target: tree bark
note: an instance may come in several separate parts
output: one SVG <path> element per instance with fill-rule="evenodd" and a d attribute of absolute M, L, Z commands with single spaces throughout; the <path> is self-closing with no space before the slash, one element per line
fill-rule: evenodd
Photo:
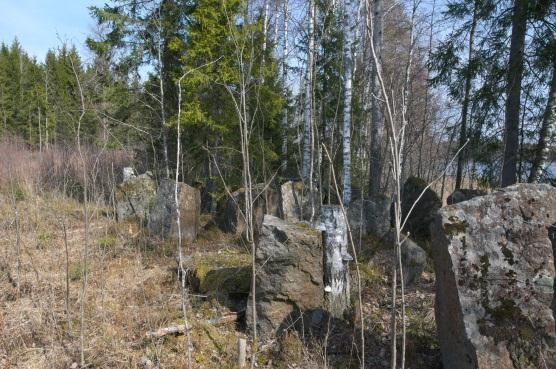
<path fill-rule="evenodd" d="M 342 318 L 350 305 L 349 271 L 347 263 L 353 259 L 347 252 L 348 237 L 347 232 L 347 224 L 344 216 L 341 207 L 336 205 L 328 205 L 321 208 L 321 219 L 323 232 L 324 254 L 324 273 L 325 295 L 326 307 L 332 317 L 338 318 Z"/>
<path fill-rule="evenodd" d="M 553 57 L 553 65 L 552 78 L 546 108 L 544 114 L 540 132 L 539 133 L 539 140 L 535 149 L 535 155 L 532 164 L 532 166 L 528 182 L 532 183 L 534 182 L 538 182 L 542 174 L 543 169 L 548 159 L 550 148 L 550 143 L 556 122 L 556 54 Z"/>
<path fill-rule="evenodd" d="M 314 55 L 314 41 L 315 0 L 310 0 L 309 5 L 309 35 L 307 55 L 307 65 L 305 85 L 304 116 L 303 139 L 303 151 L 302 176 L 304 181 L 311 181 L 312 173 L 312 131 L 313 127 L 312 120 L 313 116 L 312 105 L 313 96 L 312 95 L 313 73 Z"/>
<path fill-rule="evenodd" d="M 525 40 L 528 10 L 528 0 L 515 0 L 514 4 L 512 24 L 512 31 L 508 66 L 507 85 L 507 95 L 505 113 L 505 126 L 504 137 L 505 143 L 503 164 L 501 178 L 501 186 L 504 187 L 514 184 L 517 180 L 517 162 L 519 147 L 520 96 L 523 73 L 523 67 Z"/>
<path fill-rule="evenodd" d="M 370 152 L 369 183 L 369 194 L 371 198 L 375 198 L 379 196 L 380 192 L 380 180 L 382 168 L 382 163 L 380 139 L 380 133 L 383 119 L 382 115 L 380 99 L 381 92 L 378 76 L 378 69 L 382 60 L 383 38 L 383 26 L 384 4 L 383 0 L 374 0 L 371 11 L 373 19 L 372 39 L 378 63 L 373 63 L 371 71 L 371 84 L 372 104 L 371 109 Z"/>
<path fill-rule="evenodd" d="M 289 93 L 288 84 L 288 61 L 287 63 L 289 41 L 288 38 L 288 27 L 289 17 L 288 0 L 284 0 L 284 43 L 282 59 L 282 70 L 284 90 L 284 110 L 282 120 L 283 135 L 282 142 L 282 172 L 287 174 L 288 154 L 288 126 L 289 128 L 288 119 L 288 97 Z"/>
<path fill-rule="evenodd" d="M 165 97 L 164 78 L 165 80 L 164 71 L 164 67 L 162 55 L 163 43 L 162 41 L 163 35 L 161 20 L 161 12 L 162 2 L 159 8 L 159 18 L 157 48 L 157 54 L 159 81 L 159 91 L 160 95 L 159 97 L 161 120 L 162 150 L 163 154 L 165 178 L 170 179 L 170 169 L 168 151 L 168 129 L 166 123 L 166 106 Z"/>
<path fill-rule="evenodd" d="M 468 56 L 468 60 L 465 81 L 464 100 L 463 98 L 459 143 L 458 149 L 465 145 L 467 138 L 467 121 L 469 106 L 471 86 L 473 75 L 471 68 L 472 61 L 474 57 L 474 41 L 477 23 L 478 14 L 477 11 L 477 1 L 475 1 L 474 5 L 472 22 L 469 35 Z M 458 157 L 455 185 L 455 189 L 460 189 L 463 181 L 463 167 L 465 166 L 466 158 L 466 150 L 463 150 Z"/>
<path fill-rule="evenodd" d="M 344 101 L 343 124 L 343 202 L 345 206 L 349 206 L 351 199 L 351 121 L 352 99 L 352 72 L 353 68 L 352 51 L 352 41 L 350 16 L 349 12 L 350 6 L 350 0 L 344 0 L 344 7 L 343 21 L 344 29 L 344 77 Z"/>

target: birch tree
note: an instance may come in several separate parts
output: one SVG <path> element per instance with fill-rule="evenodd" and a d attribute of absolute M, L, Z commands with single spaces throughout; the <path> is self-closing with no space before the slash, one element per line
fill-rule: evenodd
<path fill-rule="evenodd" d="M 303 137 L 302 179 L 312 185 L 313 167 L 313 92 L 314 70 L 315 40 L 315 0 L 310 0 L 308 11 L 308 36 L 307 59 L 304 88 L 305 92 L 304 97 Z"/>
<path fill-rule="evenodd" d="M 289 94 L 288 79 L 288 53 L 289 41 L 288 36 L 289 8 L 289 0 L 284 0 L 283 9 L 283 25 L 284 29 L 283 34 L 283 40 L 282 67 L 283 91 L 284 105 L 282 123 L 283 136 L 282 139 L 282 172 L 287 173 L 288 153 L 288 130 L 289 126 L 288 121 L 288 98 Z"/>
<path fill-rule="evenodd" d="M 343 13 L 344 39 L 343 51 L 344 63 L 343 79 L 344 85 L 344 94 L 343 133 L 343 142 L 342 146 L 343 152 L 343 202 L 345 206 L 349 206 L 351 199 L 351 123 L 352 101 L 352 88 L 353 66 L 353 54 L 352 47 L 353 37 L 352 32 L 353 26 L 351 20 L 354 16 L 350 13 L 352 4 L 350 0 L 344 0 Z"/>

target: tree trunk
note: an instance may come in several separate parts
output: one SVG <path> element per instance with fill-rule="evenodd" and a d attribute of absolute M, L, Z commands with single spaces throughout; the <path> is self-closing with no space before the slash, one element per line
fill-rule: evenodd
<path fill-rule="evenodd" d="M 332 317 L 338 318 L 342 318 L 349 307 L 350 303 L 349 273 L 348 262 L 354 259 L 347 253 L 348 238 L 346 221 L 340 206 L 334 205 L 321 207 L 321 219 L 323 232 L 324 254 L 324 278 L 326 307 Z"/>
<path fill-rule="evenodd" d="M 305 85 L 304 116 L 303 139 L 303 149 L 302 176 L 304 181 L 310 181 L 312 176 L 312 132 L 313 128 L 312 119 L 313 118 L 312 103 L 313 98 L 312 93 L 313 75 L 314 53 L 314 31 L 315 9 L 315 0 L 310 0 L 309 9 L 309 33 L 306 78 Z"/>
<path fill-rule="evenodd" d="M 514 4 L 512 24 L 512 30 L 508 68 L 507 83 L 507 95 L 505 113 L 505 130 L 504 138 L 505 142 L 504 157 L 501 178 L 501 186 L 504 187 L 514 184 L 517 180 L 517 161 L 519 146 L 520 95 L 523 73 L 524 50 L 528 10 L 528 0 L 515 0 Z"/>
<path fill-rule="evenodd" d="M 528 180 L 530 183 L 534 182 L 538 182 L 542 174 L 543 169 L 548 159 L 550 148 L 550 143 L 556 122 L 556 54 L 553 57 L 553 65 L 552 78 L 546 108 L 544 114 L 540 132 L 539 133 L 539 140 L 535 149 L 535 155 L 532 164 L 530 175 Z"/>
<path fill-rule="evenodd" d="M 469 35 L 468 56 L 468 60 L 465 81 L 464 99 L 463 99 L 460 131 L 459 144 L 457 149 L 461 148 L 467 142 L 467 121 L 469 105 L 471 86 L 473 75 L 471 68 L 472 61 L 474 56 L 474 41 L 477 23 L 477 1 L 475 1 L 471 26 Z M 463 181 L 463 168 L 466 162 L 466 150 L 462 150 L 458 157 L 455 184 L 455 189 L 460 189 Z"/>
<path fill-rule="evenodd" d="M 375 198 L 379 196 L 380 192 L 380 181 L 382 166 L 380 138 L 380 134 L 382 123 L 382 116 L 380 98 L 381 92 L 378 77 L 378 69 L 382 60 L 383 38 L 383 26 L 384 4 L 383 0 L 375 0 L 371 9 L 373 20 L 372 40 L 374 47 L 376 56 L 379 62 L 373 64 L 371 72 L 371 92 L 372 96 L 370 142 L 370 156 L 369 179 L 369 194 L 371 198 Z"/>
<path fill-rule="evenodd" d="M 162 40 L 162 24 L 159 24 L 158 34 L 157 53 L 158 64 L 159 90 L 160 95 L 159 100 L 160 104 L 162 145 L 163 156 L 164 164 L 165 178 L 170 179 L 170 169 L 168 153 L 168 129 L 166 125 L 166 114 L 164 80 L 164 71 L 162 53 L 162 47 L 163 49 Z M 159 19 L 161 10 L 159 6 Z"/>
<path fill-rule="evenodd" d="M 262 50 L 261 73 L 261 79 L 264 83 L 264 77 L 265 62 L 267 46 L 268 34 L 269 12 L 269 0 L 264 0 L 263 7 L 264 14 L 263 21 L 263 39 Z"/>
<path fill-rule="evenodd" d="M 350 0 L 345 0 L 343 17 L 344 33 L 344 102 L 343 125 L 343 204 L 348 207 L 351 200 L 351 120 L 352 98 L 352 71 L 353 67 L 352 52 L 352 43 L 351 26 L 349 10 Z"/>
<path fill-rule="evenodd" d="M 288 154 L 288 126 L 289 128 L 288 119 L 288 97 L 289 93 L 288 84 L 288 64 L 287 60 L 288 54 L 288 27 L 289 17 L 288 0 L 284 0 L 284 43 L 282 59 L 282 70 L 284 89 L 284 102 L 285 100 L 282 122 L 283 135 L 282 142 L 282 172 L 287 174 Z"/>

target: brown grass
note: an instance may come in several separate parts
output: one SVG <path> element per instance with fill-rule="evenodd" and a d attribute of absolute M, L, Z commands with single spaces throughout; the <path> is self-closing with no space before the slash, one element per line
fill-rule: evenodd
<path fill-rule="evenodd" d="M 89 198 L 94 199 L 101 198 L 109 200 L 113 190 L 114 184 L 121 181 L 123 167 L 133 165 L 133 153 L 126 150 L 106 150 L 92 146 L 87 146 L 82 149 L 82 158 L 75 147 L 71 147 L 60 145 L 52 145 L 41 151 L 31 150 L 24 141 L 16 137 L 5 137 L 0 140 L 0 190 L 6 193 L 16 190 L 24 194 L 32 194 L 46 192 L 57 192 L 65 194 L 82 201 L 85 182 L 83 167 L 86 168 Z"/>
<path fill-rule="evenodd" d="M 77 201 L 58 195 L 44 197 L 30 197 L 17 203 L 21 218 L 21 251 L 20 292 L 16 287 L 17 278 L 16 231 L 13 221 L 14 211 L 10 199 L 5 195 L 0 195 L 0 224 L 3 236 L 0 241 L 0 369 L 20 368 L 30 369 L 69 368 L 74 362 L 79 363 L 79 344 L 82 259 L 84 236 L 82 205 Z M 147 358 L 165 368 L 186 367 L 185 342 L 184 335 L 156 340 L 145 339 L 145 333 L 165 326 L 182 323 L 179 282 L 175 278 L 175 257 L 165 249 L 165 245 L 152 240 L 140 229 L 127 223 L 115 223 L 102 215 L 105 208 L 101 205 L 91 204 L 89 275 L 85 309 L 85 357 L 90 368 L 138 368 L 141 361 Z M 199 324 L 193 331 L 195 368 L 233 368 L 237 332 L 233 324 L 220 327 Z M 220 317 L 230 311 L 215 302 L 193 296 L 194 310 L 190 318 L 192 322 Z M 66 220 L 70 270 L 74 268 L 69 297 L 70 314 L 67 318 L 65 308 L 65 254 L 61 218 Z M 116 241 L 102 242 L 108 238 Z"/>

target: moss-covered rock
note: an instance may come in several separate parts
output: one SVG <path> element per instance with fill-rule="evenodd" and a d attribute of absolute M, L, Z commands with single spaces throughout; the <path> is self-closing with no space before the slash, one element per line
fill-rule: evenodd
<path fill-rule="evenodd" d="M 251 282 L 251 264 L 250 255 L 233 250 L 223 250 L 215 252 L 200 252 L 192 255 L 188 264 L 190 271 L 190 275 L 189 282 L 198 292 L 219 298 L 227 298 L 231 295 L 248 295 Z"/>

